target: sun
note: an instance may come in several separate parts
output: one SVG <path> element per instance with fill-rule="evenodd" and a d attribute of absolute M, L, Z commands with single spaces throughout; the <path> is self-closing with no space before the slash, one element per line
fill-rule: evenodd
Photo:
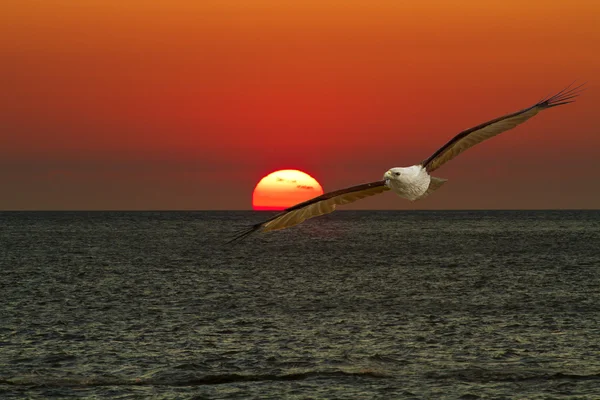
<path fill-rule="evenodd" d="M 323 194 L 323 190 L 320 184 L 313 177 L 302 171 L 291 169 L 274 171 L 262 178 L 255 187 L 252 198 L 253 210 L 281 210 Z"/>

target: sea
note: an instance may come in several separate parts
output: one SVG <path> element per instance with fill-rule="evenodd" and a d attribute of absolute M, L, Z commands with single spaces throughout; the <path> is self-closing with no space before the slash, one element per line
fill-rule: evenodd
<path fill-rule="evenodd" d="M 600 399 L 600 211 L 544 211 L 338 211 L 286 230 L 253 235 L 244 240 L 226 244 L 236 231 L 273 214 L 266 212 L 0 212 L 0 399 L 541 399 Z"/>

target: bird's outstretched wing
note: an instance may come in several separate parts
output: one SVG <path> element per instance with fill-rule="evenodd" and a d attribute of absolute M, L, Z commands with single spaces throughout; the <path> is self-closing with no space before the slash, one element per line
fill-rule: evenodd
<path fill-rule="evenodd" d="M 506 115 L 484 123 L 462 132 L 457 135 L 427 159 L 421 163 L 428 172 L 432 172 L 464 151 L 485 140 L 511 129 L 524 122 L 535 115 L 542 110 L 556 106 L 571 103 L 584 89 L 585 83 L 574 87 L 569 86 L 553 96 L 543 99 L 534 105 L 521 111 Z"/>
<path fill-rule="evenodd" d="M 390 189 L 385 184 L 385 180 L 381 180 L 355 186 L 324 194 L 286 209 L 280 213 L 265 221 L 253 225 L 241 231 L 232 239 L 228 243 L 241 239 L 259 230 L 265 232 L 287 228 L 300 223 L 310 218 L 333 212 L 337 206 L 354 202 L 360 199 L 382 193 Z"/>

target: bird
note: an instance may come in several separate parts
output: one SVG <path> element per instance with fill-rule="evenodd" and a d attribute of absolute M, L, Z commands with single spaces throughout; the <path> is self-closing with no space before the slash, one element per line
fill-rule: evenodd
<path fill-rule="evenodd" d="M 226 243 L 230 243 L 244 238 L 251 234 L 259 231 L 266 232 L 290 228 L 308 219 L 333 212 L 337 206 L 352 203 L 358 200 L 386 192 L 391 190 L 401 197 L 410 201 L 415 201 L 425 198 L 445 184 L 447 179 L 432 176 L 431 173 L 463 152 L 472 147 L 503 132 L 510 130 L 530 119 L 543 110 L 571 103 L 585 90 L 585 83 L 575 86 L 574 82 L 554 95 L 543 98 L 532 106 L 483 123 L 459 133 L 452 138 L 429 157 L 417 164 L 407 167 L 394 167 L 385 172 L 382 179 L 329 192 L 292 206 L 261 222 L 246 227 L 235 233 L 233 238 Z"/>

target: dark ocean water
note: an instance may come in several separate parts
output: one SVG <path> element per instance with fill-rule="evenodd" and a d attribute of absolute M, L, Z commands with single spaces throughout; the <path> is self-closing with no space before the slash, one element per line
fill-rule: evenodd
<path fill-rule="evenodd" d="M 234 245 L 223 245 L 233 231 L 270 214 L 247 212 L 140 212 L 0 213 L 0 399 L 38 398 L 207 399 L 231 398 L 300 399 L 355 399 L 600 398 L 600 211 L 533 211 L 357 212 L 343 211 L 308 222 L 290 230 L 255 236 Z"/>

